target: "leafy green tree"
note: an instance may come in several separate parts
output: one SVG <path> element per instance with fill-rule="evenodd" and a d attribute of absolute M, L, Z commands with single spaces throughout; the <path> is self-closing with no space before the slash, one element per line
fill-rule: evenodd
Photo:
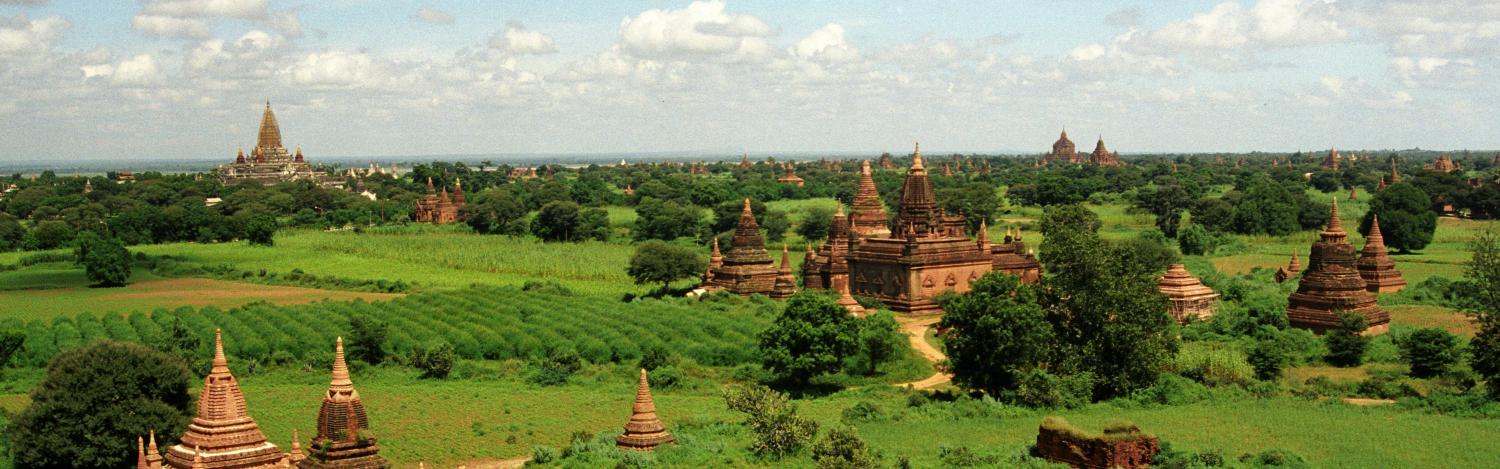
<path fill-rule="evenodd" d="M 735 229 L 743 210 L 743 200 L 737 200 L 720 203 L 713 208 L 714 217 L 711 227 L 712 233 L 721 233 Z M 757 223 L 765 229 L 765 220 L 767 212 L 766 206 L 757 199 L 752 199 L 751 208 L 753 213 L 757 218 Z"/>
<path fill-rule="evenodd" d="M 28 235 L 24 243 L 26 249 L 41 250 L 58 248 L 72 241 L 75 235 L 75 230 L 66 223 L 59 220 L 45 220 L 36 224 Z"/>
<path fill-rule="evenodd" d="M 442 342 L 426 347 L 419 346 L 413 347 L 410 358 L 411 365 L 421 371 L 423 378 L 444 379 L 449 375 L 456 360 L 456 352 L 453 346 L 447 342 Z"/>
<path fill-rule="evenodd" d="M 1235 232 L 1243 234 L 1257 234 L 1284 235 L 1292 233 L 1302 228 L 1298 218 L 1301 210 L 1297 203 L 1297 197 L 1283 185 L 1262 174 L 1258 174 L 1251 179 L 1238 202 L 1234 207 L 1231 222 L 1231 226 Z"/>
<path fill-rule="evenodd" d="M 691 249 L 657 240 L 650 240 L 638 244 L 627 269 L 627 273 L 638 285 L 656 283 L 662 284 L 661 291 L 666 291 L 674 281 L 697 277 L 706 271 L 706 262 L 698 253 Z"/>
<path fill-rule="evenodd" d="M 17 329 L 0 330 L 0 370 L 4 367 L 18 351 L 22 350 L 26 336 L 25 331 Z"/>
<path fill-rule="evenodd" d="M 1177 238 L 1183 212 L 1189 209 L 1194 204 L 1194 196 L 1181 184 L 1177 178 L 1164 178 L 1160 184 L 1138 190 L 1133 205 L 1154 215 L 1157 228 L 1169 238 Z"/>
<path fill-rule="evenodd" d="M 1386 246 L 1404 253 L 1425 248 L 1432 240 L 1436 229 L 1437 215 L 1429 208 L 1430 202 L 1428 195 L 1415 185 L 1402 183 L 1392 185 L 1377 193 L 1370 203 L 1370 207 L 1360 225 L 1360 233 L 1368 234 L 1373 218 L 1378 215 L 1381 230 Z"/>
<path fill-rule="evenodd" d="M 192 332 L 182 320 L 181 315 L 174 315 L 173 320 L 158 337 L 158 342 L 150 344 L 153 349 L 176 356 L 185 363 L 192 363 L 198 356 L 202 341 L 200 337 Z"/>
<path fill-rule="evenodd" d="M 800 222 L 797 226 L 796 231 L 803 239 L 813 243 L 826 239 L 830 228 L 830 223 L 834 211 L 823 207 L 812 206 L 804 209 Z M 0 228 L 1 233 L 4 228 Z"/>
<path fill-rule="evenodd" d="M 1492 230 L 1480 233 L 1470 244 L 1472 257 L 1466 269 L 1465 288 L 1461 290 L 1465 301 L 1463 308 L 1478 326 L 1479 330 L 1469 342 L 1470 366 L 1476 373 L 1485 378 L 1487 388 L 1492 399 L 1500 400 L 1500 234 Z"/>
<path fill-rule="evenodd" d="M 759 335 L 759 347 L 762 365 L 779 379 L 794 385 L 806 385 L 813 377 L 838 371 L 844 359 L 857 350 L 857 324 L 852 316 L 827 295 L 804 292 L 793 296 L 771 326 Z"/>
<path fill-rule="evenodd" d="M 1340 324 L 1326 333 L 1324 340 L 1328 353 L 1325 359 L 1329 364 L 1340 367 L 1351 367 L 1358 366 L 1363 363 L 1364 355 L 1370 339 L 1362 334 L 1367 328 L 1367 322 L 1363 315 L 1348 312 L 1338 311 Z"/>
<path fill-rule="evenodd" d="M 260 213 L 252 216 L 246 221 L 245 228 L 245 237 L 252 245 L 267 246 L 272 246 L 274 243 L 274 233 L 278 227 L 278 223 L 273 215 L 265 213 Z"/>
<path fill-rule="evenodd" d="M 895 360 L 908 348 L 908 342 L 893 315 L 887 311 L 879 311 L 857 320 L 857 351 L 851 361 L 859 371 L 871 376 L 877 373 L 879 365 Z"/>
<path fill-rule="evenodd" d="M 528 211 L 524 203 L 514 195 L 512 191 L 505 188 L 493 188 L 481 192 L 461 209 L 461 218 L 477 232 L 484 234 L 495 234 L 515 236 L 524 234 L 527 230 L 526 218 Z"/>
<path fill-rule="evenodd" d="M 702 213 L 699 207 L 689 204 L 683 204 L 673 201 L 647 197 L 642 199 L 636 208 L 638 216 L 633 231 L 633 238 L 638 241 L 649 239 L 672 240 L 682 237 L 696 236 L 702 224 Z"/>
<path fill-rule="evenodd" d="M 749 414 L 746 422 L 755 438 L 751 450 L 760 456 L 781 457 L 798 451 L 810 441 L 817 432 L 818 425 L 816 421 L 798 414 L 797 409 L 786 394 L 762 386 L 729 388 L 724 391 L 724 397 L 727 407 L 731 410 Z"/>
<path fill-rule="evenodd" d="M 1413 332 L 1400 341 L 1401 357 L 1409 364 L 1411 376 L 1419 378 L 1425 378 L 1440 375 L 1460 359 L 1461 354 L 1458 348 L 1459 338 L 1445 330 L 1437 328 L 1423 328 Z"/>
<path fill-rule="evenodd" d="M 385 345 L 388 337 L 388 324 L 363 314 L 350 315 L 349 351 L 352 358 L 363 361 L 372 365 L 378 365 L 384 362 L 387 356 Z"/>
<path fill-rule="evenodd" d="M 132 465 L 135 459 L 137 438 L 153 431 L 165 438 L 182 432 L 194 411 L 189 386 L 192 376 L 183 362 L 175 357 L 132 344 L 105 341 L 59 354 L 48 366 L 46 376 L 31 394 L 31 402 L 7 427 L 9 446 L 16 467 L 44 468 L 118 468 Z"/>
<path fill-rule="evenodd" d="M 880 466 L 868 445 L 858 435 L 852 427 L 840 426 L 831 429 L 811 445 L 812 458 L 819 469 L 872 469 Z"/>
<path fill-rule="evenodd" d="M 574 349 L 558 347 L 553 349 L 544 357 L 533 365 L 535 369 L 530 378 L 531 382 L 544 386 L 559 386 L 567 383 L 570 378 L 582 368 L 583 360 Z"/>
<path fill-rule="evenodd" d="M 129 252 L 118 239 L 101 237 L 92 231 L 83 231 L 76 241 L 75 254 L 75 262 L 83 267 L 89 280 L 99 286 L 110 287 L 123 286 L 129 278 L 131 270 L 131 258 Z"/>
<path fill-rule="evenodd" d="M 20 247 L 26 234 L 25 228 L 19 222 L 15 217 L 5 213 L 0 213 L 0 251 L 9 251 L 14 250 Z"/>
<path fill-rule="evenodd" d="M 977 230 L 981 223 L 994 224 L 995 216 L 1001 207 L 1001 201 L 994 185 L 981 182 L 971 182 L 958 187 L 938 189 L 935 193 L 938 205 L 949 213 L 962 214 L 966 217 L 967 229 L 972 232 Z"/>
<path fill-rule="evenodd" d="M 1287 364 L 1288 359 L 1286 350 L 1273 340 L 1262 340 L 1256 342 L 1247 355 L 1247 360 L 1254 370 L 1257 379 L 1264 380 L 1273 380 L 1279 378 Z"/>
<path fill-rule="evenodd" d="M 607 239 L 608 231 L 607 213 L 601 209 L 593 208 L 583 209 L 576 203 L 569 201 L 553 201 L 543 205 L 536 218 L 532 221 L 531 228 L 532 233 L 544 241 L 579 241 L 588 239 L 601 240 Z"/>
<path fill-rule="evenodd" d="M 758 223 L 760 227 L 766 231 L 766 240 L 772 242 L 779 242 L 785 239 L 786 234 L 791 225 L 791 221 L 786 212 L 775 210 L 770 210 L 758 216 Z"/>
<path fill-rule="evenodd" d="M 1201 225 L 1196 223 L 1190 223 L 1179 231 L 1177 239 L 1178 239 L 1179 250 L 1185 255 L 1204 255 L 1212 252 L 1217 248 L 1218 238 Z"/>
<path fill-rule="evenodd" d="M 944 347 L 955 382 L 966 387 L 983 390 L 994 397 L 1014 388 L 1021 373 L 1047 363 L 1054 340 L 1053 332 L 1040 301 L 1039 293 L 1035 287 L 1021 284 L 1015 276 L 992 272 L 975 282 L 971 291 L 962 294 L 943 297 L 941 303 L 945 313 L 938 327 L 948 330 L 944 338 Z"/>

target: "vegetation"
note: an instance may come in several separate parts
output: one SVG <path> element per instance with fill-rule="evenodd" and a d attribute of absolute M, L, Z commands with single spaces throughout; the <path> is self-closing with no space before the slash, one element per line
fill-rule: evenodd
<path fill-rule="evenodd" d="M 1429 196 L 1413 184 L 1400 183 L 1392 185 L 1377 193 L 1371 202 L 1369 210 L 1361 220 L 1360 233 L 1368 234 L 1374 217 L 1379 216 L 1381 230 L 1386 246 L 1403 253 L 1422 249 L 1432 242 L 1437 225 L 1437 215 L 1429 208 L 1430 202 Z"/>
<path fill-rule="evenodd" d="M 191 375 L 182 362 L 175 357 L 136 345 L 105 341 L 60 355 L 48 365 L 46 376 L 38 386 L 31 403 L 6 429 L 15 465 L 19 467 L 119 468 L 133 463 L 136 439 L 152 431 L 165 435 L 178 435 L 194 412 L 188 391 Z"/>
<path fill-rule="evenodd" d="M 384 362 L 387 355 L 386 344 L 389 333 L 387 324 L 364 315 L 351 315 L 349 319 L 349 355 L 354 359 L 373 365 L 378 365 Z"/>
<path fill-rule="evenodd" d="M 1443 329 L 1425 328 L 1412 332 L 1399 342 L 1402 359 L 1409 364 L 1411 376 L 1422 378 L 1428 378 L 1442 374 L 1462 357 L 1458 348 L 1459 338 Z"/>
<path fill-rule="evenodd" d="M 1467 270 L 1468 287 L 1464 289 L 1467 302 L 1465 310 L 1478 325 L 1478 330 L 1470 342 L 1470 365 L 1475 372 L 1484 378 L 1491 398 L 1500 400 L 1500 234 L 1491 231 L 1480 235 L 1471 245 L 1473 254 Z"/>
<path fill-rule="evenodd" d="M 998 396 L 1004 391 L 1018 387 L 1018 378 L 1031 370 L 1048 363 L 1054 343 L 1053 331 L 1040 302 L 1040 293 L 1035 287 L 1020 284 L 1014 276 L 991 272 L 975 282 L 971 291 L 965 294 L 946 297 L 941 303 L 945 312 L 939 327 L 949 330 L 943 342 L 955 383 Z"/>
<path fill-rule="evenodd" d="M 793 385 L 804 386 L 815 376 L 836 372 L 842 368 L 844 359 L 854 354 L 859 344 L 856 338 L 859 326 L 851 316 L 828 295 L 804 292 L 793 296 L 771 326 L 759 335 L 759 351 L 762 365 L 779 379 Z"/>
<path fill-rule="evenodd" d="M 747 414 L 746 424 L 755 437 L 751 447 L 756 454 L 775 457 L 782 457 L 798 451 L 810 441 L 817 432 L 818 425 L 815 421 L 799 415 L 796 404 L 791 403 L 788 395 L 763 387 L 745 387 L 724 391 L 724 400 L 729 409 Z"/>
<path fill-rule="evenodd" d="M 668 290 L 673 282 L 700 276 L 706 271 L 706 263 L 696 250 L 655 240 L 650 240 L 638 244 L 631 258 L 627 272 L 636 284 L 661 283 L 660 291 L 664 292 Z"/>
<path fill-rule="evenodd" d="M 1348 367 L 1358 366 L 1363 363 L 1365 354 L 1370 342 L 1369 338 L 1363 335 L 1367 327 L 1366 319 L 1360 314 L 1338 311 L 1339 325 L 1326 333 L 1324 341 L 1328 349 L 1327 362 L 1335 366 Z"/>
<path fill-rule="evenodd" d="M 82 266 L 88 279 L 99 286 L 108 287 L 123 286 L 130 276 L 131 268 L 131 258 L 129 252 L 119 240 L 111 238 L 103 238 L 93 232 L 85 232 L 78 238 L 75 250 L 76 263 Z"/>

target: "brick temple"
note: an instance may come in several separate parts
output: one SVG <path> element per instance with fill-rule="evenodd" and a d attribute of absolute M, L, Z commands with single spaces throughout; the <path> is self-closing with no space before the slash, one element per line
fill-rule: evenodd
<path fill-rule="evenodd" d="M 325 176 L 313 168 L 305 159 L 300 146 L 292 154 L 283 146 L 281 132 L 275 114 L 267 101 L 259 128 L 257 143 L 248 156 L 241 147 L 234 162 L 219 168 L 219 175 L 222 182 L 229 185 L 245 181 L 254 181 L 266 185 L 271 185 L 282 182 L 300 180 L 309 180 L 326 187 L 342 187 L 344 183 L 340 179 Z"/>
<path fill-rule="evenodd" d="M 1082 154 L 1078 153 L 1076 146 L 1069 138 L 1064 128 L 1058 140 L 1054 143 L 1050 152 L 1044 155 L 1039 164 L 1045 165 L 1058 164 L 1089 164 L 1097 166 L 1110 167 L 1123 165 L 1118 152 L 1108 152 L 1101 135 L 1096 144 L 1094 151 L 1088 154 Z"/>
<path fill-rule="evenodd" d="M 665 427 L 657 415 L 653 398 L 651 394 L 646 369 L 641 369 L 636 396 L 632 406 L 632 414 L 624 428 L 624 432 L 616 438 L 617 446 L 622 449 L 640 451 L 652 451 L 658 446 L 675 442 L 674 437 L 666 431 Z"/>
<path fill-rule="evenodd" d="M 1290 295 L 1287 314 L 1291 325 L 1321 333 L 1338 326 L 1340 322 L 1337 313 L 1341 311 L 1365 316 L 1368 328 L 1366 333 L 1372 335 L 1387 332 L 1390 320 L 1389 314 L 1376 304 L 1376 294 L 1367 290 L 1367 283 L 1356 267 L 1358 255 L 1348 240 L 1338 215 L 1336 197 L 1331 207 L 1331 215 L 1327 228 L 1320 233 L 1320 240 L 1312 245 L 1309 263 L 1300 280 L 1297 291 Z"/>
<path fill-rule="evenodd" d="M 1407 283 L 1395 267 L 1384 244 L 1378 221 L 1378 215 L 1372 217 L 1372 222 L 1364 247 L 1356 264 L 1360 275 L 1366 282 L 1367 290 L 1374 293 L 1394 293 L 1404 289 Z"/>
<path fill-rule="evenodd" d="M 451 196 L 445 187 L 437 193 L 430 176 L 427 180 L 427 194 L 416 202 L 413 214 L 414 220 L 420 223 L 443 224 L 450 224 L 458 221 L 460 211 L 466 204 L 466 198 L 462 189 L 461 180 L 455 180 L 454 189 Z"/>
<path fill-rule="evenodd" d="M 1041 268 L 1035 257 L 1025 251 L 1018 235 L 1000 244 L 990 244 L 984 223 L 975 240 L 967 235 L 965 217 L 946 213 L 937 207 L 935 193 L 918 146 L 903 185 L 901 201 L 893 225 L 886 225 L 886 215 L 872 178 L 868 162 L 862 165 L 861 177 L 852 206 L 854 212 L 846 216 L 840 207 L 831 220 L 828 238 L 815 254 L 804 260 L 802 270 L 805 287 L 826 289 L 879 299 L 895 311 L 920 314 L 940 313 L 934 298 L 945 291 L 967 292 L 972 282 L 993 270 L 1001 270 L 1033 283 L 1040 278 Z M 852 311 L 858 306 L 851 296 L 840 301 Z"/>
<path fill-rule="evenodd" d="M 713 247 L 715 256 L 711 257 L 709 268 L 701 287 L 708 291 L 723 290 L 742 295 L 748 295 L 757 293 L 770 295 L 775 289 L 777 278 L 781 273 L 767 251 L 757 223 L 751 208 L 751 203 L 748 198 L 743 200 L 743 209 L 727 254 L 719 256 L 717 238 Z"/>
<path fill-rule="evenodd" d="M 1182 263 L 1172 265 L 1158 281 L 1158 290 L 1169 300 L 1169 313 L 1180 323 L 1184 323 L 1190 318 L 1205 320 L 1211 318 L 1215 312 L 1219 295 L 1188 272 Z"/>

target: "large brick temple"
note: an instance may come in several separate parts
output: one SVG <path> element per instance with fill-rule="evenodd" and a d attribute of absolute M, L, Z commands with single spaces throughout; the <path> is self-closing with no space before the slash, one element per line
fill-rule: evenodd
<path fill-rule="evenodd" d="M 1368 334 L 1379 334 L 1388 331 L 1390 315 L 1376 304 L 1377 294 L 1369 291 L 1366 279 L 1362 277 L 1356 265 L 1359 255 L 1347 239 L 1347 234 L 1342 227 L 1335 198 L 1331 207 L 1331 215 L 1327 228 L 1320 233 L 1320 239 L 1312 245 L 1309 263 L 1299 282 L 1298 290 L 1289 296 L 1288 317 L 1291 326 L 1309 329 L 1321 334 L 1340 325 L 1337 313 L 1341 311 L 1365 316 Z"/>
<path fill-rule="evenodd" d="M 722 290 L 742 295 L 758 294 L 772 295 L 774 291 L 778 297 L 789 296 L 785 291 L 776 292 L 777 279 L 782 273 L 767 251 L 751 206 L 749 198 L 743 200 L 743 208 L 727 254 L 720 256 L 716 238 L 714 242 L 713 254 L 701 288 L 709 291 Z"/>
<path fill-rule="evenodd" d="M 343 187 L 342 179 L 325 176 L 307 163 L 300 147 L 292 154 L 283 146 L 281 133 L 278 122 L 269 102 L 267 101 L 259 128 L 257 143 L 248 156 L 241 147 L 234 162 L 219 168 L 220 179 L 227 185 L 245 181 L 254 181 L 267 185 L 296 180 L 308 180 L 327 187 Z"/>
<path fill-rule="evenodd" d="M 1003 243 L 993 244 L 988 240 L 987 225 L 982 224 L 976 240 L 969 238 L 963 215 L 949 214 L 938 208 L 934 190 L 918 146 L 903 185 L 901 201 L 894 222 L 889 226 L 867 162 L 863 166 L 851 213 L 846 216 L 841 208 L 833 217 L 827 241 L 804 261 L 802 270 L 805 287 L 849 291 L 853 294 L 878 299 L 896 311 L 920 314 L 940 313 L 934 298 L 945 291 L 967 292 L 972 282 L 993 270 L 1000 270 L 1032 283 L 1040 279 L 1041 265 L 1026 251 L 1019 235 L 1007 236 Z"/>

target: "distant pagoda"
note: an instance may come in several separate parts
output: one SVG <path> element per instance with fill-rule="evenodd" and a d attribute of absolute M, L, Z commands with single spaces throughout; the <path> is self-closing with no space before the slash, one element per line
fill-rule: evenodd
<path fill-rule="evenodd" d="M 246 181 L 254 181 L 266 185 L 295 180 L 308 180 L 324 186 L 333 187 L 342 187 L 344 183 L 343 179 L 322 175 L 307 163 L 300 147 L 293 153 L 289 153 L 282 143 L 282 137 L 276 117 L 268 101 L 264 109 L 259 129 L 257 142 L 248 156 L 241 147 L 234 162 L 219 168 L 220 178 L 223 183 L 228 185 Z"/>
<path fill-rule="evenodd" d="M 1188 272 L 1183 264 L 1178 263 L 1172 265 L 1158 282 L 1158 290 L 1169 300 L 1169 313 L 1180 323 L 1185 323 L 1190 317 L 1200 319 L 1208 319 L 1214 315 L 1219 295 Z"/>
<path fill-rule="evenodd" d="M 790 162 L 784 164 L 785 174 L 776 180 L 780 183 L 791 185 L 798 187 L 804 187 L 805 183 L 804 179 L 795 174 L 795 164 Z"/>
<path fill-rule="evenodd" d="M 632 415 L 624 428 L 624 432 L 616 438 L 617 446 L 622 449 L 640 451 L 653 451 L 657 446 L 674 442 L 674 437 L 666 431 L 665 427 L 657 415 L 653 398 L 651 394 L 646 369 L 641 369 L 635 400 L 632 405 Z"/>
<path fill-rule="evenodd" d="M 1107 150 L 1101 135 L 1096 144 L 1096 148 L 1089 156 L 1088 162 L 1096 166 L 1109 167 L 1120 166 L 1124 164 L 1119 160 L 1118 153 L 1111 153 Z"/>
<path fill-rule="evenodd" d="M 283 463 L 285 456 L 276 445 L 269 442 L 247 410 L 246 402 L 235 377 L 230 372 L 224 352 L 221 332 L 216 330 L 212 367 L 198 398 L 198 411 L 177 444 L 168 449 L 165 457 L 166 467 L 178 469 L 221 468 L 229 469 L 275 467 Z"/>
<path fill-rule="evenodd" d="M 1308 268 L 1301 278 L 1297 291 L 1289 296 L 1288 317 L 1291 326 L 1305 328 L 1320 333 L 1338 327 L 1340 321 L 1336 312 L 1341 311 L 1364 316 L 1368 325 L 1367 334 L 1380 334 L 1389 329 L 1390 315 L 1376 304 L 1376 295 L 1367 290 L 1367 283 L 1356 267 L 1357 255 L 1349 241 L 1340 221 L 1335 198 L 1331 207 L 1330 220 L 1326 229 L 1320 233 L 1320 240 L 1312 245 Z"/>
<path fill-rule="evenodd" d="M 381 469 L 393 466 L 378 454 L 380 449 L 374 437 L 360 434 L 369 428 L 369 422 L 358 391 L 354 388 L 345 359 L 342 337 L 338 337 L 336 344 L 330 386 L 324 395 L 317 419 L 318 434 L 311 442 L 308 454 L 297 466 L 304 469 Z"/>
<path fill-rule="evenodd" d="M 1071 164 L 1081 163 L 1084 159 L 1077 153 L 1076 146 L 1068 137 L 1065 129 L 1063 129 L 1058 140 L 1052 146 L 1052 151 L 1046 155 L 1043 159 L 1044 164 L 1058 163 Z"/>
<path fill-rule="evenodd" d="M 1452 160 L 1448 154 L 1444 153 L 1439 156 L 1434 162 L 1433 164 L 1426 166 L 1427 170 L 1439 172 L 1449 173 L 1459 169 L 1459 166 Z"/>
<path fill-rule="evenodd" d="M 1403 289 L 1408 284 L 1395 267 L 1388 254 L 1378 223 L 1378 215 L 1373 216 L 1365 245 L 1357 262 L 1357 268 L 1361 277 L 1365 280 L 1368 291 L 1376 293 L 1394 293 Z"/>
<path fill-rule="evenodd" d="M 746 198 L 743 203 L 742 213 L 737 225 L 729 250 L 719 265 L 709 270 L 702 287 L 708 290 L 724 290 L 747 296 L 754 293 L 769 294 L 773 291 L 779 271 L 766 249 L 751 207 L 750 199 Z"/>
<path fill-rule="evenodd" d="M 463 192 L 460 179 L 455 179 L 454 190 L 451 196 L 445 187 L 441 192 L 436 192 L 430 176 L 427 180 L 427 192 L 425 196 L 415 202 L 413 217 L 416 222 L 436 224 L 450 224 L 459 221 L 459 214 L 466 204 L 466 198 Z"/>
<path fill-rule="evenodd" d="M 849 271 L 847 261 L 853 227 L 850 220 L 844 213 L 842 204 L 839 204 L 830 222 L 826 242 L 811 256 L 805 258 L 803 263 L 804 287 L 809 288 L 838 290 L 840 283 L 847 283 Z"/>
<path fill-rule="evenodd" d="M 1276 274 L 1276 280 L 1278 283 L 1283 282 L 1291 277 L 1296 275 L 1301 272 L 1301 265 L 1297 254 L 1295 251 L 1291 253 L 1291 257 L 1288 266 L 1284 268 L 1278 268 L 1278 272 Z"/>
<path fill-rule="evenodd" d="M 1342 158 L 1336 148 L 1331 148 L 1327 156 L 1320 165 L 1326 169 L 1339 170 Z"/>

